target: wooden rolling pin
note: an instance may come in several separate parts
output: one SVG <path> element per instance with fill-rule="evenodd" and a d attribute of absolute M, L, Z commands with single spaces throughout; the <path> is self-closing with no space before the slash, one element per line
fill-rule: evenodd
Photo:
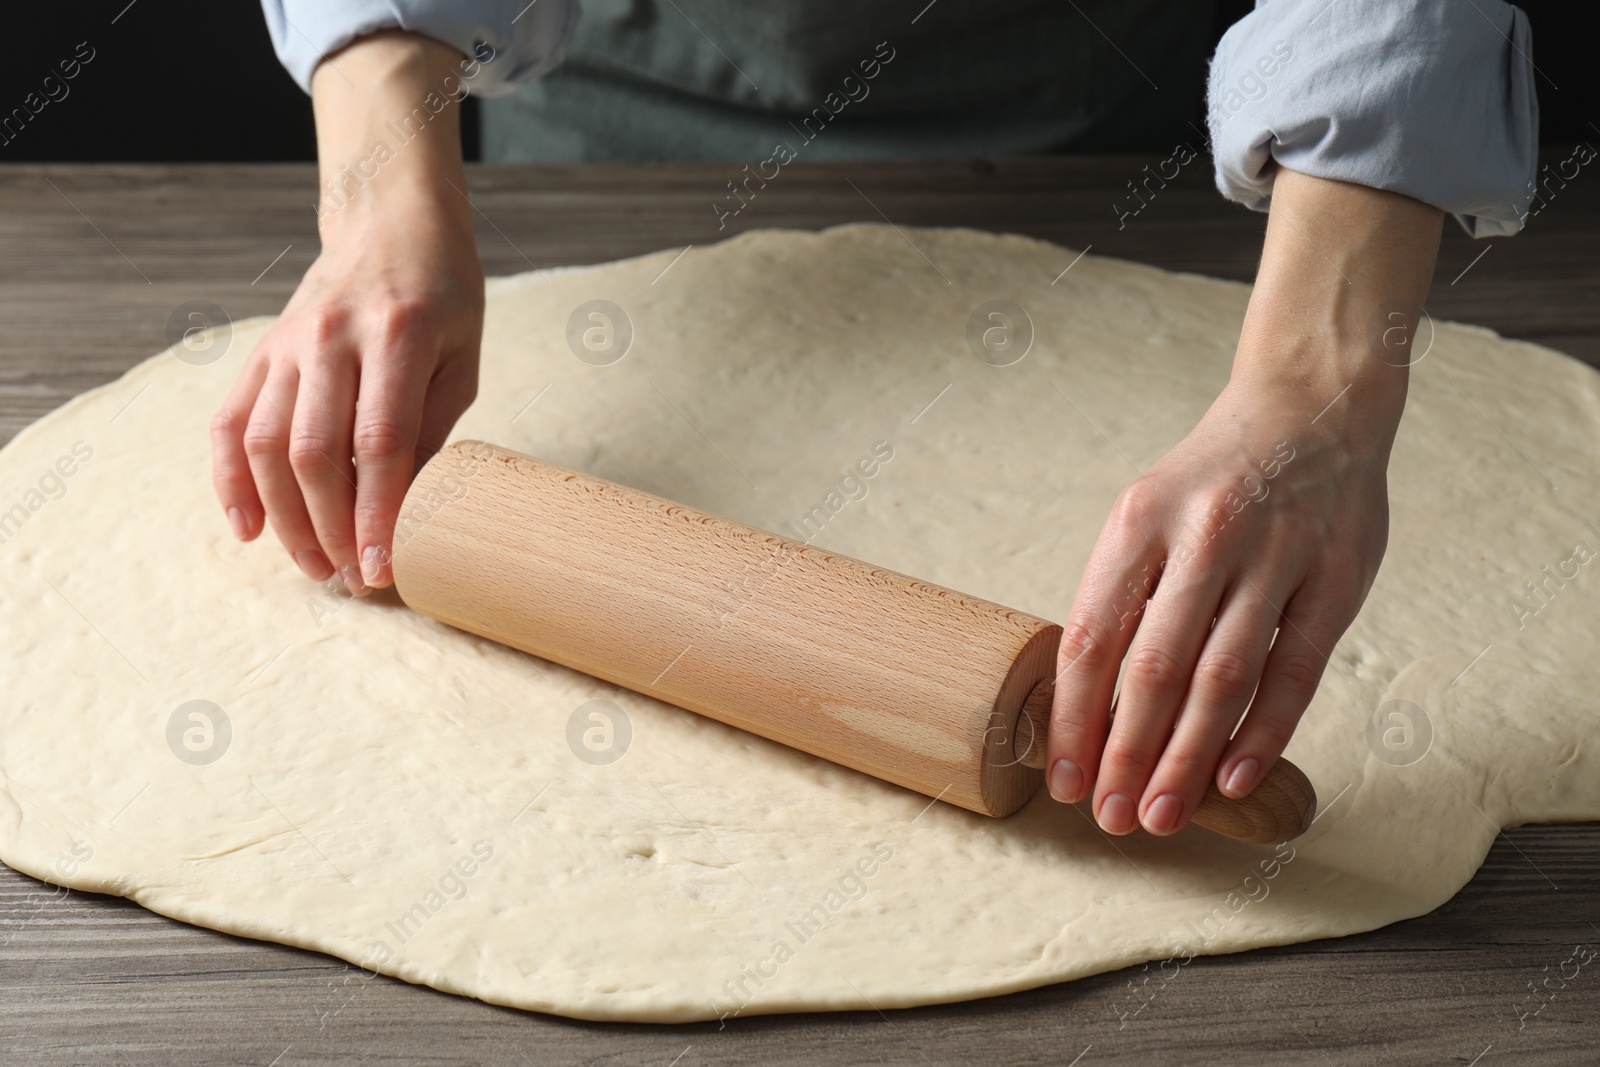
<path fill-rule="evenodd" d="M 393 569 L 399 594 L 411 608 L 457 627 L 970 810 L 998 817 L 1012 814 L 1039 788 L 1060 627 L 1046 620 L 481 442 L 465 441 L 445 448 L 422 469 L 407 495 L 396 531 Z M 1248 798 L 1231 802 L 1212 787 L 1193 819 L 1227 836 L 1263 843 L 1292 839 L 1308 827 L 1316 796 L 1302 772 L 1281 759 Z"/>

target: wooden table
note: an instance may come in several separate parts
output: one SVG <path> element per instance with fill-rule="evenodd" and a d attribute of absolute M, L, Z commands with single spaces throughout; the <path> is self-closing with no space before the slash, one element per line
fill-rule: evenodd
<path fill-rule="evenodd" d="M 322 1061 L 671 1064 L 1206 1063 L 1594 1063 L 1600 1041 L 1600 966 L 1590 965 L 1553 1000 L 1530 993 L 1583 943 L 1600 947 L 1600 824 L 1521 828 L 1502 835 L 1473 883 L 1434 914 L 1361 936 L 1195 961 L 1144 1013 L 1120 1023 L 1113 1006 L 1130 1003 L 1132 970 L 991 1000 L 905 1011 L 766 1017 L 678 1027 L 587 1024 L 499 1009 L 383 978 L 369 981 L 338 960 L 180 925 L 118 899 L 60 893 L 0 866 L 0 1063 L 290 1064 Z M 720 232 L 711 205 L 740 168 L 717 164 L 472 169 L 480 249 L 490 274 L 607 260 L 689 243 L 704 244 L 754 226 L 814 228 L 857 220 L 1015 231 L 1160 266 L 1250 280 L 1264 219 L 1222 202 L 1200 159 L 1121 226 L 1114 207 L 1150 159 L 1101 159 L 790 166 Z M 97 167 L 0 167 L 0 439 L 164 347 L 167 314 L 185 300 L 212 299 L 236 318 L 279 311 L 316 251 L 313 171 L 308 166 Z M 1585 171 L 1558 190 L 1517 239 L 1474 242 L 1448 227 L 1430 311 L 1559 348 L 1600 367 L 1600 174 Z"/>

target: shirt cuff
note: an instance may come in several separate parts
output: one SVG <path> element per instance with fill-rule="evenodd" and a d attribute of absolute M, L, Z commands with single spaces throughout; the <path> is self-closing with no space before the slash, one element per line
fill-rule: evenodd
<path fill-rule="evenodd" d="M 1226 197 L 1256 210 L 1268 209 L 1276 164 L 1307 174 L 1401 193 L 1449 212 L 1475 237 L 1515 235 L 1527 217 L 1537 171 L 1538 117 L 1530 26 L 1522 10 L 1500 0 L 1333 0 L 1329 3 L 1258 0 L 1258 8 L 1227 31 L 1212 59 L 1208 88 L 1208 113 L 1217 187 Z"/>
<path fill-rule="evenodd" d="M 384 29 L 398 29 L 430 37 L 456 48 L 477 64 L 474 74 L 461 80 L 473 94 L 489 97 L 504 96 L 555 68 L 563 60 L 579 16 L 577 0 L 477 0 L 470 2 L 439 0 L 261 0 L 267 24 L 279 60 L 302 89 L 309 93 L 312 73 L 322 59 L 361 36 Z"/>

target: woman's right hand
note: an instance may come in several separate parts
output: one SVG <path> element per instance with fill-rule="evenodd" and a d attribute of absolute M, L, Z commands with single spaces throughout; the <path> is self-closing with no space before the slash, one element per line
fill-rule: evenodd
<path fill-rule="evenodd" d="M 382 33 L 356 42 L 322 64 L 312 80 L 322 184 L 318 221 L 323 248 L 277 322 L 254 349 L 212 426 L 214 487 L 236 537 L 252 541 L 268 523 L 304 573 L 319 581 L 338 573 L 353 593 L 391 584 L 392 539 L 401 504 L 415 471 L 445 443 L 451 428 L 475 397 L 485 294 L 461 159 L 458 109 L 447 89 L 460 86 L 460 54 L 432 40 L 404 33 Z M 402 144 L 395 133 L 414 108 L 432 118 Z M 431 92 L 451 101 L 436 114 L 420 106 Z"/>

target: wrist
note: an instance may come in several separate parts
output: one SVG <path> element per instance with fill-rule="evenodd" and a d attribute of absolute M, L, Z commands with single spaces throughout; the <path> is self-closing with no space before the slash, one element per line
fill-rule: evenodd
<path fill-rule="evenodd" d="M 379 175 L 363 183 L 340 180 L 324 187 L 316 209 L 319 236 L 325 251 L 392 235 L 406 235 L 417 241 L 463 248 L 476 253 L 471 204 L 466 197 L 465 173 L 392 169 L 384 167 Z"/>
<path fill-rule="evenodd" d="M 1432 335 L 1423 308 L 1431 281 L 1444 214 L 1440 210 L 1402 195 L 1355 184 L 1316 178 L 1280 168 L 1276 177 L 1262 257 L 1237 349 L 1233 377 L 1247 392 L 1275 394 L 1319 411 L 1343 392 L 1340 404 L 1390 426 L 1403 410 L 1409 367 L 1424 356 Z"/>
<path fill-rule="evenodd" d="M 1419 308 L 1373 300 L 1357 309 L 1328 308 L 1323 315 L 1298 316 L 1286 321 L 1267 315 L 1247 317 L 1232 367 L 1229 381 L 1299 406 L 1309 406 L 1319 412 L 1337 396 L 1375 412 L 1391 412 L 1396 420 L 1405 403 L 1410 368 L 1431 342 L 1431 325 L 1418 317 Z"/>
<path fill-rule="evenodd" d="M 322 63 L 313 76 L 312 91 L 317 131 L 319 182 L 318 220 L 325 241 L 373 219 L 425 215 L 471 231 L 471 220 L 461 152 L 459 102 L 466 96 L 464 74 L 471 62 L 451 48 L 429 38 L 402 32 L 383 32 L 359 39 Z"/>
<path fill-rule="evenodd" d="M 1271 415 L 1301 435 L 1337 441 L 1351 454 L 1388 455 L 1405 406 L 1408 383 L 1408 368 L 1385 364 L 1358 342 L 1345 347 L 1332 346 L 1324 336 L 1285 343 L 1280 339 L 1266 351 L 1240 348 L 1221 406 L 1238 414 L 1246 410 Z"/>

